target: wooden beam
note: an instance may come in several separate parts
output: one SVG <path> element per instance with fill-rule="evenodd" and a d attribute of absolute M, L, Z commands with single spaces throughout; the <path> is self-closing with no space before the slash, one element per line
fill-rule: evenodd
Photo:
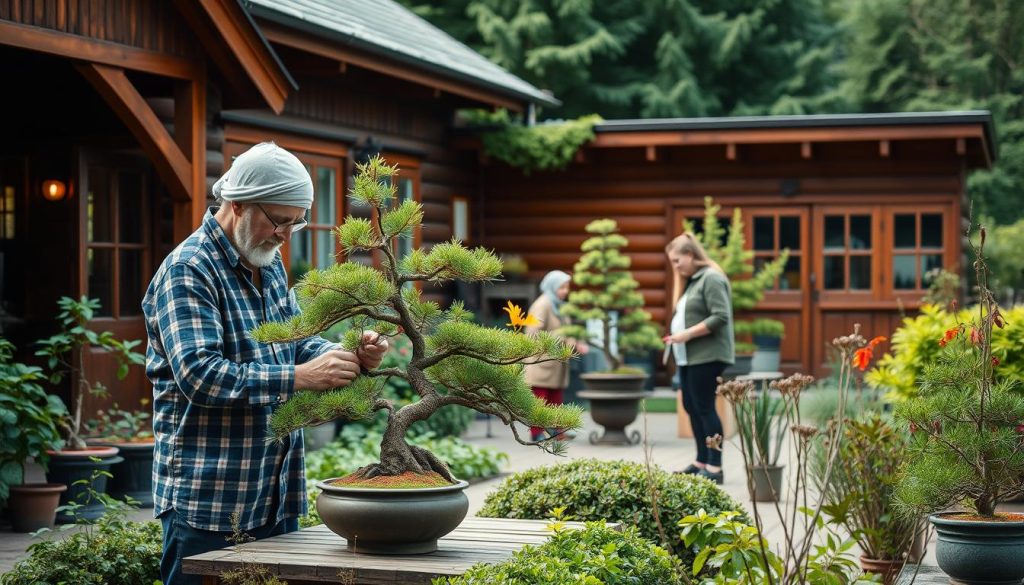
<path fill-rule="evenodd" d="M 496 108 L 504 108 L 514 111 L 522 111 L 525 107 L 525 99 L 521 101 L 454 81 L 441 78 L 438 74 L 388 60 L 386 58 L 357 51 L 351 47 L 327 42 L 280 26 L 276 24 L 261 21 L 261 30 L 270 41 L 303 51 L 360 67 L 389 76 L 432 88 L 437 88 L 449 93 L 492 105 Z"/>
<path fill-rule="evenodd" d="M 80 64 L 75 67 L 88 80 L 140 143 L 173 196 L 178 199 L 191 200 L 193 179 L 191 164 L 154 112 L 130 82 L 122 69 L 98 64 Z"/>
<path fill-rule="evenodd" d="M 175 88 L 175 105 L 174 138 L 178 147 L 186 156 L 191 164 L 191 189 L 190 208 L 175 217 L 175 233 L 176 241 L 180 241 L 201 224 L 206 207 L 206 90 L 203 81 L 179 82 Z"/>
<path fill-rule="evenodd" d="M 807 141 L 801 142 L 801 157 L 806 160 L 810 160 L 812 157 L 812 143 Z"/>
<path fill-rule="evenodd" d="M 879 153 L 881 157 L 886 158 L 890 156 L 890 140 L 881 140 L 879 143 Z"/>
<path fill-rule="evenodd" d="M 684 145 L 759 144 L 815 142 L 849 142 L 856 141 L 954 139 L 959 138 L 984 140 L 984 127 L 980 124 L 956 124 L 937 126 L 873 126 L 838 128 L 778 128 L 764 129 L 672 131 L 599 132 L 588 146 L 600 148 Z"/>
<path fill-rule="evenodd" d="M 737 152 L 737 148 L 735 143 L 730 142 L 726 144 L 726 159 L 730 161 L 735 161 L 738 157 Z"/>
<path fill-rule="evenodd" d="M 657 147 L 652 145 L 647 145 L 646 150 L 645 157 L 648 162 L 656 162 L 658 157 L 657 152 Z"/>
<path fill-rule="evenodd" d="M 958 156 L 962 156 L 966 155 L 966 143 L 964 138 L 956 138 L 956 152 Z"/>
<path fill-rule="evenodd" d="M 97 40 L 57 31 L 0 20 L 0 45 L 6 45 L 80 61 L 87 61 L 132 70 L 146 72 L 179 79 L 194 79 L 198 74 L 199 68 L 197 64 L 182 58 L 114 43 Z"/>

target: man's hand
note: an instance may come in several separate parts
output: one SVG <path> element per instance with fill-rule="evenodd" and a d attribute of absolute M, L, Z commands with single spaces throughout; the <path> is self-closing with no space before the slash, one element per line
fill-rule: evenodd
<path fill-rule="evenodd" d="M 360 374 L 359 359 L 353 352 L 337 349 L 332 349 L 306 363 L 296 365 L 294 389 L 324 390 L 347 386 Z"/>
<path fill-rule="evenodd" d="M 369 331 L 364 331 L 362 335 L 362 341 L 360 345 L 356 350 L 356 354 L 363 367 L 368 370 L 378 368 L 389 348 L 389 343 L 386 337 L 382 336 L 375 332 Z"/>

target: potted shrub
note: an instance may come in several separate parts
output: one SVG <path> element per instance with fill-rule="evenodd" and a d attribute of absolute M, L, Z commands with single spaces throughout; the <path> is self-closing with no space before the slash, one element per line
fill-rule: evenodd
<path fill-rule="evenodd" d="M 788 429 L 786 410 L 793 404 L 773 396 L 767 391 L 760 391 L 747 400 L 738 402 L 735 409 L 739 434 L 745 450 L 750 456 L 747 467 L 753 483 L 749 486 L 751 498 L 756 501 L 772 502 L 778 501 L 782 488 L 784 466 L 778 464 L 785 435 Z"/>
<path fill-rule="evenodd" d="M 585 229 L 591 236 L 580 246 L 584 253 L 574 267 L 573 281 L 579 287 L 570 294 L 560 312 L 575 323 L 559 329 L 560 335 L 584 341 L 603 353 L 608 370 L 603 372 L 591 372 L 580 375 L 585 387 L 577 396 L 590 401 L 592 418 L 606 430 L 600 439 L 596 432 L 590 436 L 591 443 L 623 444 L 640 442 L 639 432 L 627 437 L 624 428 L 635 420 L 648 374 L 640 369 L 624 366 L 623 355 L 640 354 L 663 347 L 657 326 L 652 322 L 650 314 L 643 309 L 644 302 L 636 281 L 629 270 L 631 259 L 620 251 L 628 245 L 628 240 L 619 234 L 616 222 L 610 219 L 600 219 L 589 223 Z M 596 335 L 585 325 L 589 321 L 597 321 L 600 327 L 600 335 Z"/>
<path fill-rule="evenodd" d="M 780 371 L 780 357 L 781 343 L 785 329 L 784 324 L 780 321 L 769 319 L 758 319 L 751 321 L 745 321 L 743 325 L 737 324 L 742 329 L 748 329 L 755 347 L 751 361 L 751 372 L 775 372 Z"/>
<path fill-rule="evenodd" d="M 4 437 L 0 444 L 0 500 L 6 500 L 14 531 L 27 532 L 53 526 L 60 495 L 67 489 L 66 485 L 57 483 L 25 484 L 25 464 L 31 457 L 46 470 L 50 449 L 58 449 L 64 444 L 59 434 L 58 423 L 68 412 L 59 397 L 46 394 L 40 383 L 45 377 L 40 368 L 13 361 L 14 345 L 0 337 L 0 437 Z"/>
<path fill-rule="evenodd" d="M 826 456 L 831 446 L 827 440 L 819 445 L 813 473 L 818 488 L 826 494 L 825 514 L 835 523 L 840 524 L 855 538 L 862 552 L 860 563 L 864 570 L 882 575 L 884 583 L 892 585 L 906 561 L 916 562 L 918 554 L 912 554 L 912 546 L 922 530 L 918 521 L 899 514 L 895 502 L 894 492 L 899 471 L 906 460 L 907 435 L 888 422 L 880 413 L 874 412 L 858 418 L 848 418 L 843 434 L 838 439 L 838 460 L 842 463 L 833 470 L 830 481 L 825 482 Z"/>
<path fill-rule="evenodd" d="M 1024 577 L 1024 514 L 999 513 L 995 507 L 1001 500 L 1024 491 L 1024 400 L 1017 381 L 996 374 L 995 369 L 1001 360 L 993 352 L 993 330 L 1006 324 L 988 283 L 989 273 L 984 255 L 986 229 L 981 227 L 978 245 L 973 245 L 979 304 L 972 311 L 974 319 L 951 326 L 938 341 L 942 348 L 935 361 L 925 366 L 919 379 L 918 394 L 896 405 L 896 417 L 908 424 L 912 438 L 908 452 L 909 463 L 897 484 L 896 499 L 911 519 L 927 513 L 938 534 L 935 557 L 940 568 L 959 583 L 1019 583 Z"/>
<path fill-rule="evenodd" d="M 121 409 L 116 402 L 109 409 L 97 412 L 97 417 L 86 422 L 86 431 L 89 437 L 88 444 L 100 446 L 112 446 L 117 448 L 124 461 L 112 466 L 107 493 L 116 500 L 130 497 L 141 507 L 152 507 L 152 469 L 155 445 L 148 407 L 150 400 L 145 398 L 140 401 L 140 409 L 131 411 Z"/>
<path fill-rule="evenodd" d="M 51 459 L 47 477 L 49 481 L 68 485 L 70 489 L 61 496 L 61 504 L 77 501 L 96 470 L 109 471 L 112 466 L 122 461 L 116 447 L 104 446 L 89 447 L 84 439 L 82 411 L 86 393 L 101 396 L 107 395 L 106 388 L 101 384 L 90 381 L 85 367 L 86 353 L 96 348 L 113 354 L 119 362 L 117 377 L 122 380 L 128 375 L 130 365 L 144 365 L 144 355 L 132 350 L 141 341 L 120 341 L 110 331 L 96 332 L 87 326 L 100 306 L 99 300 L 83 297 L 77 300 L 64 296 L 57 302 L 60 310 L 57 316 L 62 330 L 49 338 L 36 343 L 41 347 L 35 354 L 44 358 L 50 371 L 49 380 L 52 384 L 59 384 L 66 376 L 70 377 L 70 413 L 62 422 L 66 448 L 51 452 Z M 94 500 L 78 513 L 86 519 L 94 520 L 103 514 L 103 501 Z M 98 493 L 105 493 L 107 477 L 101 474 L 92 486 Z M 58 521 L 65 522 L 75 521 L 69 514 L 58 514 Z"/>
<path fill-rule="evenodd" d="M 300 391 L 279 407 L 271 419 L 271 430 L 280 439 L 299 429 L 339 418 L 359 421 L 383 410 L 388 413 L 378 461 L 344 477 L 318 482 L 317 512 L 329 528 L 347 539 L 349 549 L 361 552 L 414 554 L 436 550 L 437 539 L 457 527 L 467 512 L 466 482 L 453 477 L 445 463 L 428 450 L 407 443 L 408 428 L 446 405 L 457 404 L 492 415 L 508 425 L 518 442 L 558 452 L 565 446 L 550 440 L 532 442 L 521 437 L 515 424 L 574 429 L 581 427 L 581 409 L 571 405 L 551 406 L 534 397 L 523 376 L 523 362 L 571 358 L 573 350 L 551 335 L 527 336 L 521 332 L 475 325 L 459 301 L 444 311 L 434 302 L 423 300 L 415 283 L 457 280 L 483 282 L 500 277 L 501 263 L 490 251 L 480 248 L 469 250 L 456 241 L 436 245 L 428 252 L 415 248 L 403 258 L 396 257 L 398 238 L 410 237 L 424 215 L 420 203 L 410 200 L 398 203 L 393 177 L 398 171 L 378 156 L 359 166 L 350 197 L 375 210 L 372 220 L 348 217 L 337 230 L 337 236 L 346 253 L 377 249 L 384 259 L 380 269 L 349 261 L 321 270 L 311 269 L 295 287 L 303 312 L 287 322 L 268 322 L 251 331 L 255 340 L 266 343 L 291 341 L 317 334 L 339 322 L 350 320 L 354 327 L 343 336 L 342 345 L 354 350 L 360 342 L 362 330 L 371 329 L 384 336 L 406 336 L 411 343 L 412 356 L 405 368 L 389 367 L 369 371 L 344 388 L 325 392 Z M 381 396 L 387 378 L 407 380 L 420 399 L 401 407 Z"/>

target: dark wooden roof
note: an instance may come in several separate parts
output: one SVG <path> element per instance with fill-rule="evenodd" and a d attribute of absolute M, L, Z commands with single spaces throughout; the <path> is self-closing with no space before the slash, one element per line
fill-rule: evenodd
<path fill-rule="evenodd" d="M 375 54 L 448 78 L 501 93 L 529 103 L 558 106 L 561 102 L 527 82 L 510 73 L 392 0 L 245 0 L 245 5 L 254 16 Z"/>

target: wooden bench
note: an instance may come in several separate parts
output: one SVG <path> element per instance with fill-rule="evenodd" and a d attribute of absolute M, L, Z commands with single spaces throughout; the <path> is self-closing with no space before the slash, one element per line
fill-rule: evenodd
<path fill-rule="evenodd" d="M 468 518 L 454 531 L 439 541 L 437 552 L 420 555 L 369 555 L 350 552 L 345 539 L 333 533 L 322 525 L 241 545 L 189 557 L 182 560 L 184 573 L 204 576 L 204 584 L 217 584 L 222 573 L 239 567 L 243 563 L 260 564 L 292 585 L 323 583 L 343 583 L 347 585 L 429 584 L 434 577 L 462 575 L 470 566 L 481 562 L 498 564 L 527 544 L 542 544 L 550 535 L 547 520 L 528 520 L 477 518 Z M 581 528 L 583 523 L 565 522 L 566 527 Z M 608 525 L 619 529 L 618 523 Z"/>

